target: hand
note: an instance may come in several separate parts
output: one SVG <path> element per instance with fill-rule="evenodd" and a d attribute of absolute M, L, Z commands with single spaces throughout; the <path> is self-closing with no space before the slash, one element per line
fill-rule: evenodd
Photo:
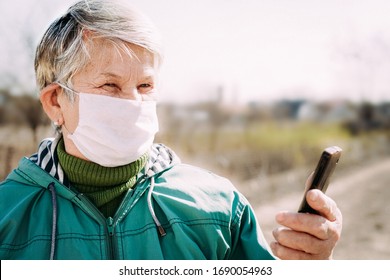
<path fill-rule="evenodd" d="M 333 250 L 337 242 L 340 238 L 342 227 L 342 214 L 334 201 L 319 190 L 312 190 L 307 193 L 306 198 L 310 206 L 314 209 L 318 211 L 320 215 L 304 213 L 288 212 L 279 212 L 276 216 L 276 221 L 283 226 L 277 228 L 272 232 L 276 241 L 270 243 L 274 255 L 281 259 L 332 259 Z"/>

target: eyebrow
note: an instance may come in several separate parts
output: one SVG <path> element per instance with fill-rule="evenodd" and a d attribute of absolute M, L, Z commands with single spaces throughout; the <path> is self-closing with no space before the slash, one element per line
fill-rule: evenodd
<path fill-rule="evenodd" d="M 143 79 L 150 79 L 155 77 L 156 76 L 156 72 L 154 68 L 150 67 L 144 69 L 143 74 Z M 104 72 L 102 73 L 101 73 L 97 76 L 109 78 L 114 78 L 119 79 L 124 77 L 120 75 L 112 72 Z"/>
<path fill-rule="evenodd" d="M 112 78 L 120 78 L 122 77 L 114 73 L 108 72 L 102 72 L 104 73 L 101 73 L 97 76 L 100 76 Z"/>

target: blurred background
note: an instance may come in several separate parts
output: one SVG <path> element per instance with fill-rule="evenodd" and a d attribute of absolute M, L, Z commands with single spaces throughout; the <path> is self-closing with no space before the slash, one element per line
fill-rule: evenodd
<path fill-rule="evenodd" d="M 390 171 L 390 31 L 390 1 L 370 0 L 245 0 L 193 0 L 130 0 L 134 5 L 149 16 L 161 30 L 165 47 L 165 60 L 162 71 L 159 109 L 160 131 L 156 140 L 173 148 L 183 161 L 204 167 L 229 178 L 247 197 L 255 210 L 266 237 L 270 241 L 276 212 L 283 209 L 295 211 L 300 202 L 306 178 L 314 168 L 323 148 L 333 145 L 341 146 L 344 152 L 328 190 L 329 195 L 336 200 L 344 215 L 344 225 L 342 238 L 335 252 L 335 259 L 390 259 L 390 226 L 387 222 L 390 214 Z M 75 1 L 65 0 L 15 0 L 0 2 L 0 174 L 1 181 L 16 166 L 21 157 L 34 153 L 41 139 L 54 136 L 54 130 L 41 109 L 34 80 L 33 61 L 36 45 L 49 24 Z"/>

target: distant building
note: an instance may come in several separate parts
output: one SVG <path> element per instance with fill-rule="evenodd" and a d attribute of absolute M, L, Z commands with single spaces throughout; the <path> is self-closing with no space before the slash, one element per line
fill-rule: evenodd
<path fill-rule="evenodd" d="M 307 102 L 300 107 L 297 115 L 297 119 L 301 121 L 329 122 L 337 122 L 348 121 L 353 120 L 357 118 L 357 114 L 356 110 L 350 103 L 343 101 L 329 101 L 331 102 L 317 103 L 311 102 Z"/>

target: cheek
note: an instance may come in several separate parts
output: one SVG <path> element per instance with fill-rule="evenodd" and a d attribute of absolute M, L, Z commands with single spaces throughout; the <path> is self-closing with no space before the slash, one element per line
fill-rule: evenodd
<path fill-rule="evenodd" d="M 68 102 L 64 107 L 63 105 L 63 110 L 64 126 L 65 124 L 67 130 L 71 133 L 73 133 L 76 128 L 78 124 L 79 118 L 79 109 L 78 100 L 76 100 L 72 103 Z"/>

